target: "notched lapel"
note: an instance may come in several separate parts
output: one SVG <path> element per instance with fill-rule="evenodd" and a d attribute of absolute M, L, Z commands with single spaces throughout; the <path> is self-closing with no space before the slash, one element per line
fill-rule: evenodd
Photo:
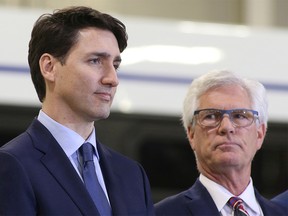
<path fill-rule="evenodd" d="M 72 165 L 70 161 L 63 150 L 51 134 L 38 120 L 34 120 L 31 126 L 28 131 L 34 141 L 36 148 L 44 153 L 41 161 L 51 174 L 55 178 L 59 184 L 75 204 L 84 215 L 100 215 L 82 181 Z"/>
<path fill-rule="evenodd" d="M 191 214 L 191 215 L 196 216 L 204 216 L 202 215 L 209 216 L 213 216 L 217 215 L 218 210 L 217 209 L 214 209 L 214 202 L 213 205 L 207 204 L 202 201 L 205 199 L 195 199 L 193 200 L 189 200 L 191 201 L 187 202 L 187 206 Z"/>
<path fill-rule="evenodd" d="M 204 216 L 202 215 L 208 216 L 212 216 L 219 215 L 218 209 L 217 208 L 212 198 L 206 188 L 200 183 L 199 179 L 197 179 L 194 185 L 185 193 L 185 197 L 187 200 L 187 206 L 193 216 Z"/>
<path fill-rule="evenodd" d="M 113 215 L 127 215 L 128 213 L 125 202 L 124 201 L 121 197 L 123 192 L 121 190 L 121 185 L 119 185 L 120 179 L 118 176 L 118 171 L 113 168 L 111 162 L 111 158 L 110 160 L 111 155 L 109 151 L 102 146 L 102 144 L 97 141 L 97 147 L 100 159 L 100 164 L 105 183 L 109 198 L 113 213 Z"/>

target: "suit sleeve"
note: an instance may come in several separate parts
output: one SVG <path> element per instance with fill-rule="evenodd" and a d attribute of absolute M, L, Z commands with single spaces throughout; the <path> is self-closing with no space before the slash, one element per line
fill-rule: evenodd
<path fill-rule="evenodd" d="M 36 203 L 34 197 L 33 191 L 28 177 L 25 172 L 24 168 L 22 167 L 20 162 L 12 155 L 8 153 L 0 151 L 0 215 L 36 215 L 35 208 L 36 210 Z"/>

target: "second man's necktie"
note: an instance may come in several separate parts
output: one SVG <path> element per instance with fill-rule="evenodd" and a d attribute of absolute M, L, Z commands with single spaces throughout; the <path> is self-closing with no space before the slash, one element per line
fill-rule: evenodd
<path fill-rule="evenodd" d="M 234 212 L 234 216 L 249 216 L 248 212 L 244 209 L 243 203 L 242 199 L 241 199 L 238 197 L 231 197 L 228 202 L 229 204 L 232 208 Z"/>

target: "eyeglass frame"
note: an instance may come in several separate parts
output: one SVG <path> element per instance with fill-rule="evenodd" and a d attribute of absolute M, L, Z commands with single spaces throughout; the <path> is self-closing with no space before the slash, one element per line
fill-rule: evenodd
<path fill-rule="evenodd" d="M 228 114 L 230 122 L 232 123 L 234 127 L 247 127 L 253 124 L 253 123 L 257 118 L 259 121 L 259 112 L 251 109 L 232 109 L 226 110 L 210 108 L 206 108 L 208 109 L 202 109 L 196 110 L 194 111 L 194 115 L 192 121 L 192 125 L 193 123 L 193 119 L 202 111 L 210 111 L 208 110 L 214 111 L 212 110 L 217 111 L 221 113 L 221 117 L 217 124 L 209 126 L 201 124 L 198 117 L 196 123 L 197 123 L 201 126 L 205 127 L 209 127 L 214 128 L 219 126 L 222 121 L 224 117 L 224 114 Z M 234 111 L 247 111 L 252 112 L 253 116 L 253 119 L 250 124 L 244 126 L 240 126 L 236 124 L 235 123 L 232 119 L 231 114 L 232 112 L 236 112 Z"/>

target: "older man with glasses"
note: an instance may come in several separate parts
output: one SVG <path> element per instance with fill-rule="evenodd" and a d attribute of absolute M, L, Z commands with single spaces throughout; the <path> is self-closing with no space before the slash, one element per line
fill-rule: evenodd
<path fill-rule="evenodd" d="M 182 121 L 187 134 L 188 139 L 196 157 L 196 162 L 200 175 L 192 187 L 185 191 L 165 199 L 156 204 L 156 215 L 221 215 L 225 216 L 232 215 L 248 215 L 252 216 L 265 215 L 285 215 L 284 209 L 261 196 L 254 187 L 251 175 L 251 167 L 252 161 L 256 153 L 261 147 L 266 134 L 268 117 L 267 110 L 268 105 L 267 100 L 266 91 L 263 85 L 256 81 L 241 78 L 230 72 L 226 71 L 213 71 L 202 76 L 194 80 L 188 90 L 184 103 Z"/>

